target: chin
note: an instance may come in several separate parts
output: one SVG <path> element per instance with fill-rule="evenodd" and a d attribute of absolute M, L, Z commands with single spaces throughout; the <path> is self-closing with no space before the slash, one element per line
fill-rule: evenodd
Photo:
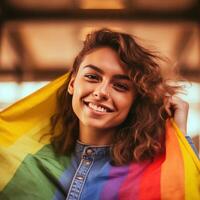
<path fill-rule="evenodd" d="M 100 129 L 98 130 L 103 129 L 101 130 L 108 129 L 112 129 L 113 127 L 108 126 L 108 123 L 103 123 L 99 121 L 95 122 L 94 121 L 93 119 L 92 121 L 88 122 L 90 121 L 84 122 L 82 123 L 84 126 L 92 129 Z"/>
<path fill-rule="evenodd" d="M 106 127 L 106 125 L 104 124 L 88 123 L 84 125 L 93 129 L 102 129 L 103 130 L 104 129 L 108 129 L 112 127 Z"/>

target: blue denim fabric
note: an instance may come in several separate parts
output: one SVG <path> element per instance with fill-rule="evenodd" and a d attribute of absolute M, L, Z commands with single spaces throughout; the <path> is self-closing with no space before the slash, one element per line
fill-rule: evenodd
<path fill-rule="evenodd" d="M 70 166 L 63 175 L 60 181 L 63 189 L 64 187 L 66 192 L 62 193 L 58 191 L 53 200 L 78 200 L 89 199 L 95 200 L 99 199 L 99 195 L 101 192 L 101 187 L 108 179 L 109 170 L 111 166 L 110 160 L 111 162 L 110 155 L 110 146 L 91 146 L 87 145 L 77 142 L 74 154 L 72 156 Z M 186 138 L 196 154 L 199 155 L 190 137 L 186 135 Z M 123 174 L 120 175 L 123 176 Z"/>
<path fill-rule="evenodd" d="M 197 156 L 199 159 L 199 155 L 198 151 L 195 146 L 190 136 L 185 136 L 188 142 Z"/>
<path fill-rule="evenodd" d="M 99 147 L 95 146 L 90 146 L 82 144 L 78 142 L 77 142 L 75 150 L 75 156 L 79 164 L 76 171 L 73 170 L 74 176 L 72 180 L 69 182 L 71 183 L 68 191 L 67 200 L 72 200 L 85 199 L 84 194 L 87 190 L 87 182 L 95 184 L 94 179 L 100 174 L 104 174 L 105 170 L 105 166 L 109 163 L 110 159 L 109 153 L 110 151 L 110 146 L 103 146 Z"/>

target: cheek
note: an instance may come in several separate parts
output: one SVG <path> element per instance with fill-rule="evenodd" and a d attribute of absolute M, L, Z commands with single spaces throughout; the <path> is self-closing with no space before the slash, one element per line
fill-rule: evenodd
<path fill-rule="evenodd" d="M 79 101 L 82 95 L 83 95 L 85 91 L 84 86 L 84 84 L 79 81 L 76 81 L 74 84 L 74 89 L 75 87 L 74 91 L 73 96 L 74 101 L 78 102 L 78 99 Z"/>
<path fill-rule="evenodd" d="M 74 81 L 74 86 L 75 90 L 74 93 L 75 95 L 80 97 L 80 96 L 84 95 L 89 92 L 90 92 L 92 88 L 92 84 L 87 82 L 82 79 L 84 78 L 79 78 L 79 76 L 75 82 Z"/>
<path fill-rule="evenodd" d="M 133 104 L 134 100 L 135 99 L 133 95 L 127 95 L 125 96 L 124 96 L 120 98 L 120 96 L 118 96 L 118 102 L 117 100 L 118 104 L 118 108 L 119 108 L 123 111 L 129 112 L 130 109 Z"/>
<path fill-rule="evenodd" d="M 82 102 L 81 102 L 84 97 L 88 95 L 89 92 L 90 94 L 90 89 L 87 85 L 80 81 L 76 81 L 74 84 L 74 89 L 75 87 L 72 99 L 72 105 L 74 112 L 76 111 L 80 112 L 81 106 Z"/>
<path fill-rule="evenodd" d="M 119 98 L 117 102 L 118 103 L 117 106 L 119 110 L 120 114 L 119 112 L 119 115 L 121 122 L 125 120 L 126 119 L 133 104 L 135 99 L 133 95 L 127 95 L 126 98 Z"/>
<path fill-rule="evenodd" d="M 78 114 L 78 110 L 79 110 L 77 106 L 77 99 L 75 93 L 72 98 L 72 108 L 73 110 L 76 115 Z"/>

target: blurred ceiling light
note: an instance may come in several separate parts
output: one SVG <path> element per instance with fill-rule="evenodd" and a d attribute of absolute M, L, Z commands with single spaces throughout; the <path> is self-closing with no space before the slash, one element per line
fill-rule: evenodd
<path fill-rule="evenodd" d="M 77 26 L 73 22 L 53 21 L 47 22 L 44 21 L 40 22 L 28 22 L 20 23 L 20 28 L 24 43 L 30 54 L 32 59 L 34 60 L 34 64 L 36 67 L 49 68 L 63 68 L 63 66 L 71 66 L 73 60 L 79 49 L 78 42 L 76 39 Z"/>
<path fill-rule="evenodd" d="M 167 0 L 163 1 L 159 0 L 132 0 L 134 6 L 139 9 L 150 10 L 171 10 L 169 11 L 176 10 L 184 10 L 190 7 L 195 4 L 196 1 L 197 3 L 197 0 Z"/>
<path fill-rule="evenodd" d="M 199 125 L 200 114 L 199 110 L 196 110 L 192 108 L 190 108 L 189 111 L 187 126 L 188 132 L 187 134 L 193 137 L 193 136 L 198 135 L 200 136 L 200 123 Z"/>
<path fill-rule="evenodd" d="M 66 8 L 71 8 L 72 6 L 72 1 L 66 0 L 9 0 L 10 4 L 15 6 L 21 9 L 39 10 L 62 10 Z"/>
<path fill-rule="evenodd" d="M 16 98 L 18 90 L 18 85 L 14 82 L 9 82 L 11 83 L 6 82 L 4 83 L 0 83 L 0 92 L 1 96 L 0 98 L 0 102 L 9 103 L 13 102 L 18 98 Z"/>
<path fill-rule="evenodd" d="M 80 0 L 80 8 L 83 9 L 124 9 L 125 7 L 124 0 Z"/>
<path fill-rule="evenodd" d="M 179 94 L 178 96 L 185 100 L 186 101 L 192 104 L 199 104 L 200 106 L 200 84 L 192 82 L 191 83 L 189 82 L 181 82 L 178 84 L 183 85 L 184 85 L 184 93 L 186 94 Z"/>
<path fill-rule="evenodd" d="M 44 81 L 42 82 L 24 82 L 20 84 L 13 82 L 1 82 L 0 85 L 0 110 L 4 108 L 18 100 L 25 97 L 26 96 L 34 92 L 42 87 L 48 83 L 49 82 Z"/>

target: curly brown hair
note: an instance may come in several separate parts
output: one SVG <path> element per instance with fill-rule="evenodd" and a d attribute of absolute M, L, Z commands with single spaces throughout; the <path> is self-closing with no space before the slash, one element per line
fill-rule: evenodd
<path fill-rule="evenodd" d="M 120 165 L 134 161 L 140 161 L 153 158 L 164 151 L 165 129 L 165 122 L 168 117 L 164 105 L 164 98 L 166 94 L 172 95 L 176 93 L 178 88 L 173 86 L 168 85 L 162 76 L 158 62 L 160 58 L 157 54 L 143 47 L 136 42 L 136 38 L 128 34 L 114 31 L 105 28 L 93 32 L 87 35 L 87 36 L 82 49 L 75 59 L 72 69 L 65 83 L 58 92 L 57 107 L 57 113 L 52 116 L 51 121 L 53 135 L 51 141 L 57 152 L 69 155 L 74 151 L 75 143 L 79 136 L 79 120 L 73 111 L 72 106 L 72 97 L 68 92 L 68 85 L 72 75 L 76 75 L 80 65 L 86 55 L 97 48 L 104 47 L 108 47 L 116 51 L 121 61 L 128 66 L 130 73 L 129 75 L 135 86 L 137 92 L 137 96 L 125 121 L 120 125 L 116 134 L 114 134 L 113 142 L 111 152 L 112 159 L 115 164 Z"/>

